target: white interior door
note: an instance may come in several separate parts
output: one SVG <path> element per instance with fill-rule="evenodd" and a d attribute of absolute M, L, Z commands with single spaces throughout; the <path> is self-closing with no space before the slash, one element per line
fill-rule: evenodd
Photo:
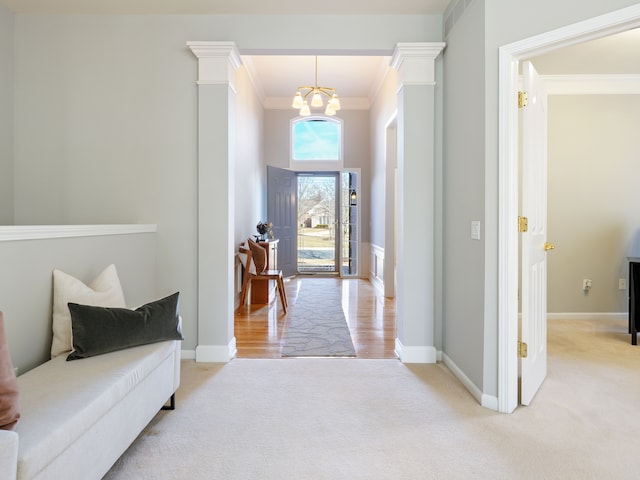
<path fill-rule="evenodd" d="M 521 358 L 521 404 L 529 405 L 545 378 L 547 370 L 547 251 L 550 247 L 547 241 L 547 100 L 543 85 L 531 63 L 526 60 L 523 64 L 523 91 L 528 93 L 528 105 L 522 109 L 522 158 L 523 162 L 522 215 L 528 219 L 528 231 L 522 234 L 522 320 L 521 339 L 527 346 L 526 357 Z"/>

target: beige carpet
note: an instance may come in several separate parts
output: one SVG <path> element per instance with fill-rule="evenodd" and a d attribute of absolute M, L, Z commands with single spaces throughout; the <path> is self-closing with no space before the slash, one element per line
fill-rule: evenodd
<path fill-rule="evenodd" d="M 183 362 L 183 382 L 177 397 L 177 411 L 161 412 L 107 475 L 106 479 L 369 479 L 640 479 L 638 456 L 640 440 L 640 347 L 630 347 L 625 322 L 549 322 L 549 375 L 533 403 L 509 415 L 492 412 L 479 406 L 443 365 L 405 365 L 393 360 L 335 359 L 285 359 L 263 360 L 237 359 L 225 365 Z"/>

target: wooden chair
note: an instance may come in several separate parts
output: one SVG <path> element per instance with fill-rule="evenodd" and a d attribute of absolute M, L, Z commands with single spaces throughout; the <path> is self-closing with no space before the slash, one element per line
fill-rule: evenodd
<path fill-rule="evenodd" d="M 276 286 L 285 315 L 286 314 L 288 306 L 284 284 L 283 275 L 281 270 L 266 270 L 262 272 L 256 272 L 255 266 L 252 253 L 250 249 L 240 245 L 239 251 L 241 260 L 245 254 L 247 258 L 242 262 L 244 269 L 243 281 L 241 290 L 240 307 L 244 306 L 247 302 L 248 293 L 252 282 L 257 280 L 261 281 L 275 280 Z"/>

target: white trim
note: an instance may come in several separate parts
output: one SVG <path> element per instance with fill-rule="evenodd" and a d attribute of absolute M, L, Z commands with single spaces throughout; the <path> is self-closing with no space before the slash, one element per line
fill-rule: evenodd
<path fill-rule="evenodd" d="M 640 75 L 541 75 L 543 81 L 548 95 L 613 95 L 618 94 L 622 95 L 626 94 L 633 95 L 640 94 Z"/>
<path fill-rule="evenodd" d="M 431 346 L 404 346 L 398 337 L 395 341 L 395 352 L 402 363 L 433 364 L 437 363 L 438 353 L 435 347 Z"/>
<path fill-rule="evenodd" d="M 399 73 L 399 85 L 435 85 L 435 59 L 440 55 L 446 44 L 442 42 L 398 42 L 390 63 L 391 67 Z"/>
<path fill-rule="evenodd" d="M 550 320 L 580 320 L 578 321 L 587 320 L 606 321 L 621 320 L 628 320 L 629 316 L 628 312 L 557 312 L 553 313 L 547 313 L 547 319 Z"/>
<path fill-rule="evenodd" d="M 154 233 L 158 230 L 156 224 L 122 224 L 118 225 L 36 225 L 24 226 L 20 225 L 12 226 L 0 226 L 0 241 L 12 241 L 59 238 L 100 236 L 109 235 L 119 235 L 149 233 Z"/>
<path fill-rule="evenodd" d="M 456 364 L 453 360 L 444 353 L 441 353 L 442 361 L 452 373 L 463 385 L 480 405 L 486 408 L 496 411 L 498 410 L 498 401 L 497 397 L 484 394 L 465 374 Z"/>
<path fill-rule="evenodd" d="M 236 342 L 236 338 L 234 337 L 227 346 L 221 345 L 197 345 L 195 352 L 195 359 L 197 363 L 227 363 L 235 357 L 237 353 Z"/>
<path fill-rule="evenodd" d="M 384 278 L 379 273 L 378 267 L 382 265 L 384 273 L 384 267 L 385 249 L 379 246 L 370 243 L 369 254 L 369 279 L 372 284 L 380 294 L 384 295 L 385 290 L 384 287 Z"/>
<path fill-rule="evenodd" d="M 517 337 L 518 255 L 515 207 L 518 203 L 518 114 L 515 102 L 518 84 L 517 68 L 519 60 L 530 58 L 567 46 L 617 33 L 640 25 L 640 4 L 626 8 L 503 46 L 499 48 L 499 104 L 498 121 L 499 155 L 498 162 L 499 180 L 498 195 L 499 200 L 498 220 L 499 224 L 498 259 L 498 410 L 505 413 L 512 412 L 518 406 L 518 361 L 516 349 Z"/>

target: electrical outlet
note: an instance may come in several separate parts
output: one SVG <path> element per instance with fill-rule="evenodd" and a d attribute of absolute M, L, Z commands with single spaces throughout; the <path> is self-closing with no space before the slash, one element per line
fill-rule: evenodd
<path fill-rule="evenodd" d="M 619 278 L 618 285 L 619 290 L 626 290 L 627 288 L 627 279 L 625 278 Z"/>
<path fill-rule="evenodd" d="M 592 280 L 590 279 L 583 279 L 583 290 L 586 291 L 590 290 L 592 286 Z"/>
<path fill-rule="evenodd" d="M 17 377 L 18 375 L 18 367 L 14 367 L 14 372 Z"/>

